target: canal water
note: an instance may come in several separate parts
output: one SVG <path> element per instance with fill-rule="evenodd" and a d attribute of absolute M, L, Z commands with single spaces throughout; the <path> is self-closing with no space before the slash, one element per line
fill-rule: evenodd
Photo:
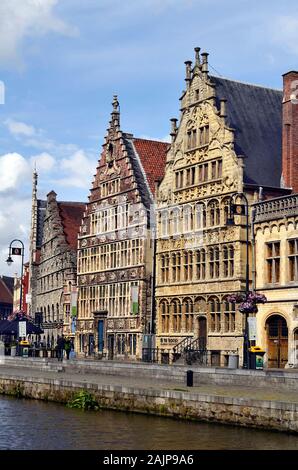
<path fill-rule="evenodd" d="M 283 449 L 298 450 L 298 436 L 283 433 L 262 431 L 231 426 L 193 422 L 114 411 L 86 412 L 78 410 L 69 409 L 62 405 L 32 400 L 18 399 L 0 396 L 0 449 L 36 449 L 53 450 L 57 449 L 130 450 L 193 450 L 254 449 L 265 449 L 276 450 Z"/>

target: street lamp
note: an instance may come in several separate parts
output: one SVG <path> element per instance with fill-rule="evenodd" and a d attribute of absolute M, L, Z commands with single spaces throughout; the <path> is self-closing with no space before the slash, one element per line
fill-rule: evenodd
<path fill-rule="evenodd" d="M 15 240 L 12 240 L 9 246 L 9 255 L 6 261 L 9 267 L 13 262 L 13 260 L 11 256 L 21 256 L 21 268 L 20 287 L 20 300 L 19 309 L 22 310 L 22 296 L 23 290 L 22 279 L 23 275 L 24 255 L 24 245 L 22 241 L 17 239 L 13 239 Z M 13 245 L 15 242 L 19 242 L 21 244 L 21 248 Z"/>
<path fill-rule="evenodd" d="M 241 192 L 237 192 L 231 195 L 229 206 L 229 215 L 226 222 L 226 226 L 231 226 L 236 225 L 235 222 L 234 217 L 238 215 L 241 216 L 245 215 L 246 219 L 246 264 L 245 287 L 245 298 L 247 299 L 249 292 L 249 207 L 248 200 L 245 194 Z M 247 312 L 245 312 L 245 326 L 244 333 L 243 356 L 243 368 L 249 369 L 249 352 L 248 335 L 248 331 Z"/>

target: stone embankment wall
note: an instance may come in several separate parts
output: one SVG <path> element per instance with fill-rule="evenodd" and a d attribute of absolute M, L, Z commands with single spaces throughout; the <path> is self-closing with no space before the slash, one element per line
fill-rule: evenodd
<path fill-rule="evenodd" d="M 0 393 L 21 397 L 40 399 L 65 403 L 72 399 L 78 391 L 87 390 L 102 408 L 138 412 L 178 418 L 215 422 L 283 431 L 298 433 L 298 403 L 291 403 L 216 396 L 194 393 L 190 391 L 133 388 L 116 385 L 102 385 L 58 379 L 41 378 L 37 380 L 18 376 L 0 374 Z"/>

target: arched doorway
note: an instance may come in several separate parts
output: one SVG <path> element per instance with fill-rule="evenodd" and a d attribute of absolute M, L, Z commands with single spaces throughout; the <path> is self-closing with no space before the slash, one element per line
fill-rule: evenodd
<path fill-rule="evenodd" d="M 281 315 L 276 314 L 269 317 L 266 322 L 267 342 L 267 356 L 268 368 L 284 368 L 288 360 L 288 329 L 286 321 Z"/>
<path fill-rule="evenodd" d="M 207 322 L 206 317 L 203 316 L 199 316 L 198 319 L 198 331 L 199 345 L 199 349 L 201 350 L 205 350 L 207 345 Z"/>

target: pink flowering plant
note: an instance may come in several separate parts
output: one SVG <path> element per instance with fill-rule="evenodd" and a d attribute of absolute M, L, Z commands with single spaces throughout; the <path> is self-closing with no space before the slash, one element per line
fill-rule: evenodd
<path fill-rule="evenodd" d="M 239 293 L 229 295 L 227 298 L 228 302 L 233 303 L 238 303 L 239 305 L 238 309 L 242 313 L 257 313 L 258 311 L 257 304 L 263 303 L 262 304 L 266 303 L 267 299 L 265 295 L 256 293 L 254 292 L 250 292 L 246 295 L 247 294 L 237 294 Z"/>
<path fill-rule="evenodd" d="M 7 319 L 10 321 L 19 320 L 31 320 L 32 322 L 32 317 L 31 317 L 25 312 L 21 310 L 17 310 L 15 311 L 9 315 Z"/>

